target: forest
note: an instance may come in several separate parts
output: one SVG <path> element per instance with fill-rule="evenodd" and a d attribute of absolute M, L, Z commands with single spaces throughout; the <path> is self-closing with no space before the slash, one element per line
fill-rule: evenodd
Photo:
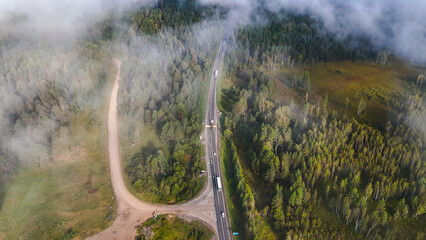
<path fill-rule="evenodd" d="M 234 36 L 235 40 L 234 45 L 228 54 L 228 67 L 232 70 L 239 70 L 244 67 L 253 67 L 261 63 L 261 67 L 267 70 L 273 70 L 282 67 L 292 67 L 303 64 L 314 64 L 323 61 L 329 62 L 334 61 L 354 60 L 375 57 L 373 48 L 368 39 L 361 36 L 346 36 L 345 39 L 339 39 L 332 33 L 328 32 L 320 22 L 314 20 L 307 15 L 299 15 L 288 12 L 273 13 L 266 11 L 262 15 L 267 23 L 265 26 L 255 24 L 235 29 Z"/>
<path fill-rule="evenodd" d="M 238 209 L 236 215 L 242 215 L 245 223 L 238 227 L 251 239 L 263 239 L 267 236 L 290 239 L 423 239 L 425 235 L 426 180 L 425 169 L 426 150 L 425 145 L 425 85 L 422 81 L 422 74 L 404 80 L 405 94 L 393 99 L 385 98 L 389 107 L 400 113 L 397 118 L 387 122 L 383 128 L 374 127 L 364 118 L 360 121 L 344 112 L 339 112 L 330 105 L 327 94 L 312 96 L 312 76 L 306 71 L 287 81 L 288 86 L 298 97 L 282 102 L 275 82 L 268 73 L 282 69 L 295 69 L 318 65 L 324 62 L 349 60 L 375 62 L 379 65 L 390 64 L 389 58 L 382 62 L 384 52 L 376 52 L 377 60 L 372 47 L 366 42 L 356 49 L 349 48 L 331 36 L 317 33 L 320 26 L 306 16 L 289 15 L 278 22 L 273 15 L 265 27 L 245 27 L 234 31 L 235 46 L 227 53 L 227 84 L 223 89 L 220 104 L 224 113 L 222 121 L 222 141 L 227 175 L 231 178 L 230 192 L 235 192 L 233 203 Z M 361 98 L 355 116 L 365 115 L 366 100 L 378 96 L 374 93 L 368 98 Z M 244 178 L 248 174 L 252 180 Z"/>
<path fill-rule="evenodd" d="M 229 208 L 233 231 L 238 231 L 242 239 L 426 239 L 426 69 L 424 65 L 404 59 L 385 47 L 377 47 L 368 36 L 356 33 L 342 36 L 328 30 L 324 23 L 304 12 L 257 10 L 247 23 L 234 26 L 226 41 L 227 49 L 219 79 L 221 83 L 218 103 L 223 114 L 220 123 L 224 190 Z M 122 61 L 118 108 L 120 148 L 124 171 L 129 190 L 138 198 L 151 203 L 171 204 L 180 203 L 195 197 L 206 184 L 204 147 L 200 142 L 208 82 L 219 45 L 231 25 L 224 24 L 231 11 L 222 4 L 204 4 L 197 0 L 160 0 L 151 6 L 137 7 L 127 11 L 108 12 L 86 26 L 85 32 L 77 36 L 61 35 L 52 30 L 55 36 L 43 35 L 34 28 L 8 32 L 8 28 L 0 26 L 0 239 L 81 239 L 107 228 L 115 218 L 116 202 L 109 176 L 107 143 L 106 112 L 112 78 L 116 70 L 111 60 L 114 56 Z M 166 216 L 157 216 L 138 227 L 139 240 L 148 236 L 210 240 L 212 233 L 200 224 Z M 16 19 L 24 22 L 32 18 L 17 15 Z"/>
<path fill-rule="evenodd" d="M 126 126 L 127 138 L 134 143 L 146 137 L 146 132 L 152 131 L 159 140 L 157 144 L 151 139 L 130 157 L 126 170 L 133 190 L 143 198 L 148 195 L 153 197 L 147 199 L 154 202 L 169 203 L 181 202 L 195 196 L 204 187 L 205 177 L 200 176 L 201 170 L 205 169 L 203 158 L 204 150 L 198 139 L 203 128 L 202 121 L 202 114 L 208 73 L 215 54 L 221 28 L 215 25 L 216 16 L 211 16 L 209 8 L 201 7 L 192 1 L 187 1 L 188 5 L 181 6 L 166 2 L 165 4 L 153 9 L 141 9 L 129 18 L 131 22 L 130 30 L 135 36 L 129 46 L 129 54 L 128 61 L 123 64 L 123 81 L 120 93 L 120 112 L 124 114 L 130 123 Z M 201 30 L 205 28 L 205 24 L 210 24 L 209 32 L 204 36 Z M 143 57 L 149 55 L 149 60 Z M 204 23 L 199 22 L 203 19 Z"/>

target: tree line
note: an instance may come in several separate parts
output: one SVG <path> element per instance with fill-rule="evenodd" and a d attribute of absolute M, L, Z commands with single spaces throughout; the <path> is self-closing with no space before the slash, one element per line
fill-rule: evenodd
<path fill-rule="evenodd" d="M 233 45 L 231 49 L 227 54 L 227 66 L 233 71 L 238 69 L 240 70 L 246 67 L 253 67 L 260 63 L 262 68 L 266 71 L 274 70 L 284 67 L 293 67 L 298 65 L 313 64 L 323 61 L 328 62 L 371 58 L 375 57 L 375 51 L 368 39 L 358 36 L 348 36 L 344 39 L 340 39 L 333 33 L 327 31 L 322 23 L 311 18 L 307 15 L 294 14 L 289 12 L 272 13 L 266 10 L 262 10 L 262 15 L 266 24 L 256 24 L 250 25 L 236 29 L 233 34 Z"/>
<path fill-rule="evenodd" d="M 395 227 L 413 219 L 424 223 L 426 202 L 425 187 L 425 165 L 426 153 L 424 143 L 426 139 L 423 133 L 409 125 L 410 118 L 401 118 L 398 124 L 388 123 L 386 130 L 379 130 L 351 119 L 338 117 L 337 113 L 329 108 L 327 97 L 311 102 L 307 101 L 300 105 L 293 103 L 286 105 L 280 105 L 275 101 L 273 84 L 268 76 L 258 71 L 254 71 L 249 74 L 237 73 L 243 83 L 225 90 L 223 99 L 228 100 L 228 112 L 224 123 L 225 133 L 233 132 L 232 140 L 240 143 L 247 154 L 246 161 L 251 171 L 276 190 L 275 195 L 271 200 L 269 211 L 269 217 L 276 231 L 291 239 L 304 238 L 335 238 L 342 235 L 338 230 L 322 224 L 323 220 L 318 215 L 316 209 L 324 207 L 352 229 L 354 235 L 360 234 L 365 237 L 384 238 L 400 236 L 402 230 Z M 413 233 L 413 238 L 424 236 L 422 228 Z M 416 106 L 417 111 L 421 111 L 421 101 Z M 410 111 L 410 105 L 405 111 Z"/>

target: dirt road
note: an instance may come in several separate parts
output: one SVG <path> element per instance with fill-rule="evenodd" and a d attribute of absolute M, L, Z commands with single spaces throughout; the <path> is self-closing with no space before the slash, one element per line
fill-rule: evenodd
<path fill-rule="evenodd" d="M 121 62 L 117 59 L 113 59 L 114 63 L 118 69 L 114 85 L 111 93 L 108 117 L 108 133 L 109 155 L 111 179 L 114 191 L 118 204 L 117 217 L 113 224 L 105 230 L 86 239 L 118 239 L 122 240 L 129 239 L 133 239 L 136 235 L 136 227 L 156 214 L 169 214 L 186 215 L 202 221 L 212 228 L 217 236 L 215 206 L 214 207 L 213 190 L 209 169 L 208 172 L 209 179 L 206 186 L 200 195 L 184 204 L 174 205 L 153 205 L 142 202 L 129 192 L 126 186 L 123 178 L 119 151 L 117 109 L 117 99 L 121 69 Z"/>

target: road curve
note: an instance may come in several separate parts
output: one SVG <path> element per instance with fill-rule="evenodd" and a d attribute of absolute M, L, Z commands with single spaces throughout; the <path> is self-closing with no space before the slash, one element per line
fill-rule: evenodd
<path fill-rule="evenodd" d="M 121 62 L 114 57 L 113 61 L 118 70 L 115 80 L 110 99 L 108 118 L 108 134 L 109 156 L 111 180 L 114 191 L 118 204 L 117 217 L 111 226 L 98 234 L 89 237 L 86 239 L 98 239 L 102 240 L 109 239 L 133 239 L 136 235 L 137 226 L 157 214 L 170 214 L 185 215 L 202 221 L 213 229 L 217 238 L 218 234 L 217 230 L 213 188 L 209 169 L 207 169 L 208 181 L 203 191 L 195 198 L 185 203 L 177 205 L 154 205 L 145 203 L 141 201 L 128 191 L 123 178 L 119 150 L 117 112 L 117 99 L 121 69 Z"/>

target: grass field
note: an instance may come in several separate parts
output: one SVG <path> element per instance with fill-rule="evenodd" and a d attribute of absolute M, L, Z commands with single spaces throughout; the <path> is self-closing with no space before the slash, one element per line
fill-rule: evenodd
<path fill-rule="evenodd" d="M 149 219 L 138 228 L 138 232 L 140 235 L 135 239 L 161 239 L 176 240 L 180 239 L 185 240 L 208 240 L 212 238 L 213 232 L 206 226 L 202 222 L 198 221 L 194 221 L 188 222 L 184 220 L 173 215 L 160 215 L 155 218 Z"/>
<path fill-rule="evenodd" d="M 309 101 L 314 103 L 316 98 L 328 96 L 330 107 L 335 110 L 350 117 L 354 117 L 363 122 L 368 122 L 377 127 L 383 127 L 387 121 L 396 119 L 399 102 L 403 102 L 407 93 L 407 82 L 415 78 L 422 70 L 406 64 L 400 63 L 388 66 L 384 66 L 365 61 L 349 62 L 324 63 L 306 67 L 302 69 L 284 69 L 273 72 L 268 72 L 275 84 L 278 93 L 276 97 L 281 102 L 289 101 L 291 99 L 303 104 L 306 91 L 291 88 L 290 82 L 294 75 L 299 75 L 304 71 L 309 71 L 311 88 L 309 92 Z M 367 103 L 366 109 L 358 116 L 357 112 L 359 103 L 361 98 Z"/>
<path fill-rule="evenodd" d="M 52 162 L 39 167 L 25 168 L 20 169 L 15 178 L 8 186 L 3 206 L 0 213 L 0 239 L 83 239 L 108 227 L 115 218 L 115 202 L 109 176 L 106 130 L 101 127 L 107 125 L 94 113 L 86 112 L 72 117 L 69 134 L 65 129 L 60 130 L 52 139 Z"/>

